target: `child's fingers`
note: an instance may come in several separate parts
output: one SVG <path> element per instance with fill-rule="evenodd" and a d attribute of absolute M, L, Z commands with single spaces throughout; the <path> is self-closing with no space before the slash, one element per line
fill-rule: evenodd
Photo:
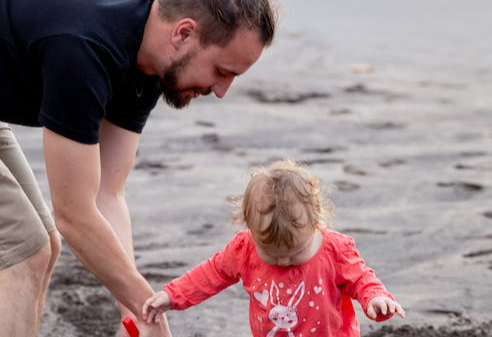
<path fill-rule="evenodd" d="M 389 303 L 392 301 L 389 299 L 379 297 L 381 298 L 376 298 L 373 303 L 373 305 L 374 309 L 377 314 L 385 315 L 389 314 Z"/>
<path fill-rule="evenodd" d="M 154 323 L 160 323 L 161 319 L 163 315 L 164 314 L 160 312 L 156 312 L 156 314 L 154 318 Z"/>
<path fill-rule="evenodd" d="M 158 308 L 167 304 L 167 299 L 166 297 L 161 295 L 161 296 L 156 295 L 156 296 L 152 302 L 151 305 L 153 308 Z"/>
<path fill-rule="evenodd" d="M 157 314 L 157 311 L 155 310 L 150 310 L 148 317 L 146 320 L 146 323 L 150 324 L 153 323 Z"/>
<path fill-rule="evenodd" d="M 395 309 L 397 314 L 402 318 L 405 318 L 405 312 L 403 308 L 402 308 L 400 304 L 396 303 L 396 309 Z"/>
<path fill-rule="evenodd" d="M 397 314 L 402 318 L 405 318 L 405 312 L 399 303 L 395 301 L 391 300 L 387 302 L 389 309 L 390 313 L 392 314 L 396 313 Z"/>
<path fill-rule="evenodd" d="M 145 318 L 149 312 L 149 310 L 151 310 L 155 301 L 154 297 L 149 297 L 145 302 L 142 309 L 142 313 L 144 317 Z"/>
<path fill-rule="evenodd" d="M 390 298 L 376 297 L 371 300 L 367 309 L 367 316 L 371 319 L 376 320 L 379 315 L 388 316 L 397 313 L 401 318 L 405 318 L 405 312 L 400 304 Z"/>
<path fill-rule="evenodd" d="M 396 306 L 396 302 L 390 299 L 389 298 L 386 302 L 387 310 L 386 314 L 394 314 L 395 312 Z"/>
<path fill-rule="evenodd" d="M 374 306 L 370 305 L 367 309 L 367 316 L 371 319 L 375 319 L 377 318 L 377 314 L 375 310 Z"/>
<path fill-rule="evenodd" d="M 383 300 L 382 302 L 378 302 L 379 310 L 379 311 L 381 314 L 381 315 L 385 316 L 389 314 L 390 314 L 391 310 L 390 303 L 392 301 Z"/>

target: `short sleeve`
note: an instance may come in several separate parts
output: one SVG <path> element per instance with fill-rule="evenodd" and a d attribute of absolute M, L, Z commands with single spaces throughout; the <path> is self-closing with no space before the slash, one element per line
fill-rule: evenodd
<path fill-rule="evenodd" d="M 133 69 L 127 76 L 122 87 L 115 90 L 112 100 L 107 106 L 105 118 L 112 123 L 124 129 L 138 133 L 140 134 L 152 109 L 154 108 L 161 93 L 159 76 L 148 76 L 144 74 L 137 69 Z"/>
<path fill-rule="evenodd" d="M 100 124 L 105 112 L 105 106 L 111 100 L 112 85 L 109 70 L 113 67 L 111 59 L 99 45 L 89 40 L 67 35 L 61 35 L 47 38 L 36 42 L 31 48 L 37 49 L 30 55 L 37 55 L 40 63 L 42 92 L 39 123 L 52 131 L 70 139 L 87 144 L 94 144 L 98 142 Z"/>

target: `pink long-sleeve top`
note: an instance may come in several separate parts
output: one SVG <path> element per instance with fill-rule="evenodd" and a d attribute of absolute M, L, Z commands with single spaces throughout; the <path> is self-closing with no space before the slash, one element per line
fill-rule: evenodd
<path fill-rule="evenodd" d="M 353 336 L 360 336 L 360 328 L 353 305 L 352 299 L 359 301 L 365 313 L 369 301 L 377 296 L 393 297 L 375 275 L 373 270 L 366 266 L 358 251 L 352 238 L 332 230 L 324 231 L 322 245 L 315 255 L 305 262 L 299 265 L 284 267 L 266 264 L 258 257 L 250 230 L 245 230 L 238 233 L 226 246 L 212 257 L 163 287 L 170 298 L 173 310 L 182 310 L 199 303 L 216 294 L 225 288 L 242 280 L 244 289 L 250 296 L 249 314 L 251 330 L 254 337 L 291 337 L 324 336 L 328 337 Z M 378 321 L 389 319 L 391 315 L 378 317 Z"/>

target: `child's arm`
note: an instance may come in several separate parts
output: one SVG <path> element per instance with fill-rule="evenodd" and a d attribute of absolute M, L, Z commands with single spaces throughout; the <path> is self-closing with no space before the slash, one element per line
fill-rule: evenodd
<path fill-rule="evenodd" d="M 159 322 L 161 315 L 166 311 L 171 310 L 171 302 L 169 297 L 165 291 L 160 291 L 155 293 L 152 297 L 148 298 L 144 304 L 142 311 L 144 319 L 148 323 L 155 323 Z"/>
<path fill-rule="evenodd" d="M 163 291 L 157 293 L 146 301 L 143 310 L 149 316 L 143 317 L 147 321 L 158 321 L 161 313 L 167 310 L 183 310 L 191 306 L 198 304 L 240 280 L 241 269 L 243 264 L 242 260 L 245 255 L 245 234 L 239 233 L 228 243 L 226 247 L 207 260 L 201 263 L 180 277 L 171 281 L 163 287 Z"/>
<path fill-rule="evenodd" d="M 402 318 L 405 318 L 405 312 L 400 304 L 390 298 L 386 297 L 379 296 L 371 299 L 368 304 L 366 314 L 368 318 L 375 320 L 384 320 L 390 317 L 396 313 Z"/>
<path fill-rule="evenodd" d="M 391 318 L 395 312 L 404 318 L 404 312 L 400 305 L 395 301 L 393 296 L 388 292 L 384 285 L 376 276 L 373 269 L 369 268 L 365 263 L 355 246 L 354 239 L 348 236 L 344 236 L 339 243 L 339 251 L 337 256 L 338 262 L 338 271 L 340 278 L 345 290 L 350 297 L 357 300 L 361 305 L 364 312 L 369 318 L 378 321 L 382 321 Z M 395 308 L 398 304 L 398 310 Z"/>

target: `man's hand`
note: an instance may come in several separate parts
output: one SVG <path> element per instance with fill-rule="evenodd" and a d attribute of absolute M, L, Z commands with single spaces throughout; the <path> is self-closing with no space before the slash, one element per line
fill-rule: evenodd
<path fill-rule="evenodd" d="M 137 322 L 137 326 L 140 332 L 139 337 L 172 337 L 172 336 L 167 326 L 167 322 L 165 322 L 162 318 L 158 323 L 154 323 L 148 324 L 144 322 L 139 321 Z"/>
<path fill-rule="evenodd" d="M 386 316 L 390 316 L 396 313 L 402 318 L 405 318 L 405 312 L 399 303 L 387 297 L 374 297 L 369 301 L 367 309 L 367 313 L 368 318 L 375 320 L 382 317 Z"/>

